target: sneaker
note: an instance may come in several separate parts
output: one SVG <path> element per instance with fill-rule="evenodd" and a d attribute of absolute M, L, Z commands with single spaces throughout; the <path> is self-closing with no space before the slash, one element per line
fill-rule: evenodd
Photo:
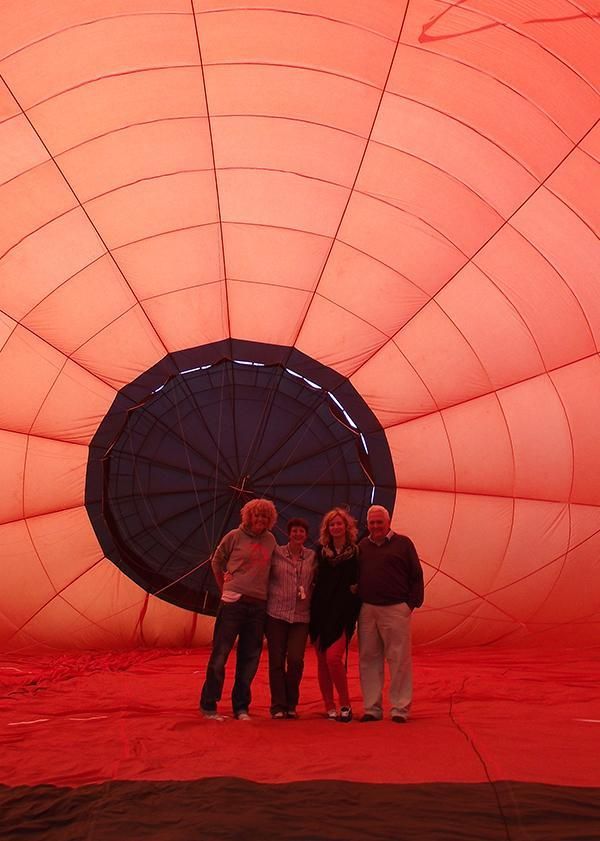
<path fill-rule="evenodd" d="M 291 719 L 297 719 L 299 718 L 298 713 L 294 710 L 288 710 L 286 714 L 286 718 Z"/>
<path fill-rule="evenodd" d="M 337 719 L 337 713 L 336 709 L 332 708 L 326 712 L 326 719 L 336 721 Z"/>
<path fill-rule="evenodd" d="M 372 722 L 380 720 L 375 716 L 371 714 L 365 713 L 360 719 L 360 723 Z"/>
<path fill-rule="evenodd" d="M 282 711 L 278 711 L 274 713 L 273 712 L 272 717 L 274 719 L 284 719 L 286 718 L 286 714 Z"/>
<path fill-rule="evenodd" d="M 251 718 L 248 712 L 243 710 L 243 711 L 238 712 L 235 716 L 235 718 L 239 721 L 251 721 Z"/>
<path fill-rule="evenodd" d="M 209 720 L 220 721 L 224 721 L 225 717 L 219 714 L 216 710 L 214 711 L 201 710 L 203 717 Z"/>
<path fill-rule="evenodd" d="M 340 709 L 339 721 L 347 723 L 352 720 L 352 710 L 350 706 L 342 706 Z"/>
<path fill-rule="evenodd" d="M 394 714 L 391 718 L 392 722 L 399 724 L 403 724 L 407 723 L 408 719 L 407 716 L 400 714 Z"/>

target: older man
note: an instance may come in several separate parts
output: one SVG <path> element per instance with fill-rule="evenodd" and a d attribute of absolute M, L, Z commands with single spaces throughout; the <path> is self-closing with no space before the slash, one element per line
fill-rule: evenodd
<path fill-rule="evenodd" d="M 383 719 L 384 659 L 388 664 L 390 674 L 389 697 L 392 722 L 405 723 L 408 719 L 412 697 L 411 636 L 410 629 L 412 611 L 423 603 L 424 594 L 423 573 L 415 547 L 410 539 L 391 530 L 389 512 L 381 506 L 375 505 L 369 508 L 367 515 L 368 536 L 359 542 L 359 566 L 358 589 L 362 604 L 358 625 L 360 678 L 364 704 L 363 723 Z"/>

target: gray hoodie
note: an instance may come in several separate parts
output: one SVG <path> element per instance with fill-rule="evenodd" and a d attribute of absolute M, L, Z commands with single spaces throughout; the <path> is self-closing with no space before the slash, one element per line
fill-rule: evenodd
<path fill-rule="evenodd" d="M 265 600 L 267 595 L 271 563 L 276 544 L 273 534 L 267 530 L 258 536 L 241 526 L 225 535 L 212 556 L 211 563 L 215 575 L 230 573 L 222 588 L 224 592 L 229 591 Z"/>

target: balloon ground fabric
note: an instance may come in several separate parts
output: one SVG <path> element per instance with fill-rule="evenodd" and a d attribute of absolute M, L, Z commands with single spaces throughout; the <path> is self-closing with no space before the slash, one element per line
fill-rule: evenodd
<path fill-rule="evenodd" d="M 10 658 L 11 671 L 0 674 L 11 701 L 0 706 L 0 731 L 5 734 L 0 762 L 0 838 L 112 840 L 127 837 L 155 839 L 275 838 L 296 839 L 461 839 L 495 841 L 591 841 L 600 835 L 597 676 L 590 653 L 574 652 L 559 662 L 555 654 L 483 649 L 418 652 L 415 661 L 415 696 L 410 723 L 398 727 L 387 716 L 382 722 L 341 724 L 325 718 L 318 688 L 314 651 L 308 650 L 297 720 L 271 720 L 266 655 L 253 685 L 252 721 L 240 723 L 230 716 L 231 673 L 227 678 L 221 712 L 229 717 L 215 722 L 198 715 L 197 702 L 208 656 L 207 649 L 173 652 L 150 649 L 132 652 L 54 655 Z M 348 666 L 350 697 L 357 716 L 361 709 L 356 648 L 351 646 Z"/>

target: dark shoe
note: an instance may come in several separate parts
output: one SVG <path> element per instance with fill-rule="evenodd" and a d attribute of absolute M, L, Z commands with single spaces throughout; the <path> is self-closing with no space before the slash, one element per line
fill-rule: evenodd
<path fill-rule="evenodd" d="M 408 721 L 407 717 L 399 714 L 394 714 L 396 715 L 392 715 L 391 719 L 393 723 L 400 724 L 404 724 Z"/>
<path fill-rule="evenodd" d="M 325 716 L 328 720 L 337 721 L 337 712 L 335 708 L 333 708 L 326 711 Z"/>
<path fill-rule="evenodd" d="M 352 711 L 351 707 L 347 706 L 342 706 L 340 709 L 340 713 L 338 719 L 338 721 L 346 723 L 350 722 L 352 719 Z"/>
<path fill-rule="evenodd" d="M 364 714 L 360 719 L 360 723 L 380 721 L 377 717 L 370 714 Z"/>

